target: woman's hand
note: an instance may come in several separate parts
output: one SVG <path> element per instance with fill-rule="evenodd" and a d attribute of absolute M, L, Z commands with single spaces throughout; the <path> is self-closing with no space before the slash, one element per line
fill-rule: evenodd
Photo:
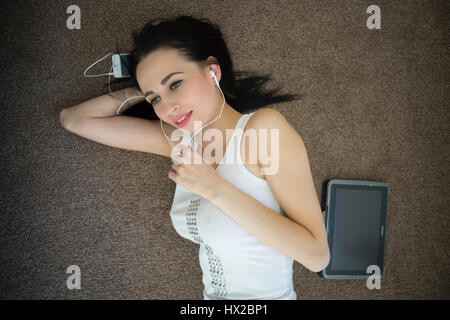
<path fill-rule="evenodd" d="M 203 159 L 202 155 L 195 151 L 190 146 L 186 146 L 179 143 L 172 153 L 172 161 L 174 162 L 172 165 L 173 171 L 169 172 L 168 177 L 185 188 L 198 195 L 208 199 L 214 196 L 218 187 L 226 181 L 226 180 L 221 177 L 214 168 Z"/>

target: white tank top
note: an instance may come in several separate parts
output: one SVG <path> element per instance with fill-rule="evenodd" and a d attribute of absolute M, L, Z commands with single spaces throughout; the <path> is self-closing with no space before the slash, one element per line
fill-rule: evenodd
<path fill-rule="evenodd" d="M 170 213 L 171 219 L 175 229 L 179 235 L 200 245 L 199 250 L 199 260 L 202 271 L 203 295 L 205 300 L 241 299 L 246 300 L 252 299 L 279 300 L 297 300 L 297 295 L 293 288 L 293 260 L 269 247 L 250 234 L 210 201 L 191 192 L 177 183 Z M 250 173 L 243 163 L 240 156 L 240 148 L 241 138 L 248 120 L 255 112 L 241 116 L 229 141 L 222 160 L 216 169 L 219 175 L 269 208 L 281 214 L 285 215 L 265 180 Z"/>

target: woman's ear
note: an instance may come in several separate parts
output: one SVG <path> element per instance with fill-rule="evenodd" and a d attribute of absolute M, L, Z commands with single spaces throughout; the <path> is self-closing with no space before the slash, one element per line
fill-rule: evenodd
<path fill-rule="evenodd" d="M 209 56 L 207 60 L 207 70 L 206 70 L 208 77 L 210 77 L 213 81 L 215 83 L 214 79 L 211 76 L 210 71 L 213 71 L 218 81 L 220 81 L 221 77 L 221 73 L 220 66 L 217 60 L 217 59 L 212 56 Z"/>

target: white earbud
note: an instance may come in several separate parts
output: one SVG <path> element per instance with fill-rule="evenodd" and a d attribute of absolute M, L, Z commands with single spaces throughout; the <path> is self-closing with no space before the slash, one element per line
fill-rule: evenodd
<path fill-rule="evenodd" d="M 195 132 L 192 136 L 186 135 L 183 134 L 181 143 L 182 145 L 191 146 L 193 150 L 198 151 L 198 149 L 201 145 L 198 141 L 193 138 L 202 130 L 202 129 L 215 121 L 219 118 L 221 117 L 223 110 L 225 102 L 225 98 L 221 89 L 220 88 L 219 82 L 216 77 L 213 71 L 211 70 L 210 69 L 210 73 L 212 77 L 215 81 L 217 86 L 218 87 L 223 99 L 223 103 L 222 104 L 220 113 L 216 118 L 204 125 Z M 180 136 L 172 137 L 173 140 L 167 136 L 164 129 L 162 124 L 162 120 L 160 120 L 161 128 L 161 129 L 169 143 L 170 144 L 172 145 L 171 141 L 178 141 Z"/>
<path fill-rule="evenodd" d="M 218 87 L 220 87 L 219 84 L 219 83 L 216 77 L 214 72 L 211 70 L 210 69 L 210 73 L 214 79 Z"/>

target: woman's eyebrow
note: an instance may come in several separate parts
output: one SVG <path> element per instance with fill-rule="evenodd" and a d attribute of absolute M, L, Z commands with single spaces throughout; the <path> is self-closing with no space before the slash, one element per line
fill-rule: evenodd
<path fill-rule="evenodd" d="M 176 74 L 180 74 L 181 73 L 182 75 L 182 72 L 172 72 L 162 79 L 161 84 L 161 85 L 165 85 L 165 84 L 170 78 L 172 76 Z M 150 95 L 154 93 L 154 92 L 150 90 L 151 91 L 147 91 L 144 95 L 146 99 L 149 95 Z"/>

